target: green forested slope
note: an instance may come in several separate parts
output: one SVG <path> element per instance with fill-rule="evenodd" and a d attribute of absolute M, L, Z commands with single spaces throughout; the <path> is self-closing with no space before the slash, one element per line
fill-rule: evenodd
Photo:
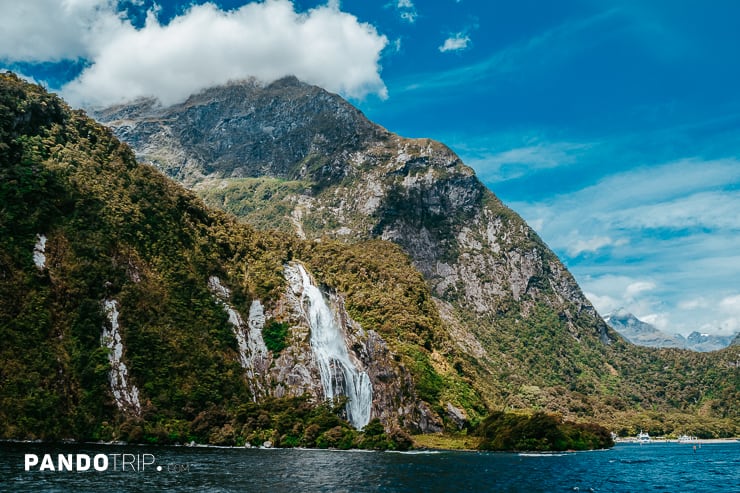
<path fill-rule="evenodd" d="M 0 75 L 0 436 L 10 438 L 73 438 L 232 443 L 269 438 L 287 444 L 349 444 L 358 438 L 327 406 L 315 408 L 316 402 L 253 401 L 249 385 L 237 356 L 237 343 L 226 313 L 207 287 L 208 277 L 218 275 L 232 288 L 231 305 L 246 315 L 253 300 L 260 299 L 268 309 L 280 305 L 286 286 L 282 265 L 291 260 L 302 260 L 326 291 L 342 294 L 351 317 L 383 337 L 392 351 L 392 364 L 410 371 L 414 392 L 450 429 L 455 427 L 446 414 L 448 403 L 464 411 L 473 423 L 497 409 L 548 410 L 584 420 L 598 419 L 618 431 L 631 432 L 636 428 L 717 436 L 738 433 L 740 391 L 738 346 L 708 354 L 638 348 L 620 341 L 602 345 L 596 331 L 576 341 L 567 322 L 552 305 L 531 303 L 524 312 L 514 301 L 487 316 L 463 310 L 455 315 L 462 325 L 453 327 L 440 313 L 451 308 L 433 296 L 428 284 L 400 247 L 381 240 L 347 243 L 324 239 L 320 242 L 304 241 L 286 233 L 256 231 L 221 212 L 207 209 L 196 197 L 148 166 L 137 164 L 131 151 L 107 130 L 41 89 L 8 74 Z M 110 388 L 108 350 L 101 345 L 105 300 L 118 301 L 125 362 L 140 393 L 141 413 L 126 413 L 117 408 Z M 284 193 L 281 183 L 244 183 L 243 193 Z M 46 238 L 42 268 L 33 262 L 41 234 Z M 464 339 L 472 332 L 485 347 L 467 351 Z M 370 438 L 388 447 L 376 426 Z M 270 320 L 269 327 L 280 328 L 284 320 Z M 277 354 L 281 335 L 270 343 Z M 270 218 L 267 214 L 258 220 L 263 228 Z"/>
<path fill-rule="evenodd" d="M 210 275 L 218 275 L 232 287 L 230 303 L 242 313 L 248 313 L 251 300 L 260 299 L 268 308 L 279 301 L 286 286 L 283 264 L 299 256 L 331 290 L 350 290 L 347 279 L 364 278 L 364 290 L 376 283 L 378 267 L 387 284 L 394 287 L 391 303 L 385 304 L 383 291 L 372 297 L 350 296 L 349 307 L 366 329 L 380 330 L 403 354 L 413 352 L 429 371 L 430 338 L 441 337 L 436 313 L 421 277 L 393 278 L 413 271 L 406 256 L 384 241 L 375 245 L 375 274 L 359 268 L 355 252 L 325 244 L 312 244 L 276 232 L 258 233 L 218 212 L 207 210 L 200 200 L 149 166 L 137 164 L 131 151 L 107 130 L 38 87 L 23 82 L 11 74 L 0 75 L 0 338 L 0 436 L 12 438 L 118 438 L 157 441 L 205 441 L 235 443 L 249 439 L 277 438 L 291 420 L 311 430 L 304 441 L 301 434 L 286 443 L 310 445 L 348 443 L 356 436 L 342 419 L 326 417 L 334 412 L 324 406 L 308 413 L 304 406 L 315 407 L 318 402 L 299 404 L 296 413 L 285 414 L 286 405 L 272 399 L 255 407 L 243 369 L 238 363 L 236 341 L 226 313 L 206 286 Z M 141 414 L 123 412 L 116 407 L 109 382 L 108 350 L 101 345 L 105 300 L 116 300 L 120 308 L 120 323 L 128 374 L 140 391 Z M 43 251 L 46 260 L 40 267 L 34 264 L 34 251 L 42 235 L 47 238 Z M 374 430 L 370 442 L 387 446 Z M 341 280 L 335 273 L 349 266 Z M 260 414 L 269 417 L 256 424 Z M 339 425 L 322 441 L 318 439 Z"/>

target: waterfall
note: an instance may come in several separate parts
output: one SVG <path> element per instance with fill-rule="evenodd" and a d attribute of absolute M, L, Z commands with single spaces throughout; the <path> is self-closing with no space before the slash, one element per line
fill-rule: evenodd
<path fill-rule="evenodd" d="M 37 234 L 37 242 L 34 247 L 33 256 L 34 263 L 39 270 L 44 270 L 46 267 L 46 263 L 45 248 L 47 240 L 46 236 L 42 234 Z"/>
<path fill-rule="evenodd" d="M 286 276 L 294 292 L 300 295 L 301 308 L 309 322 L 311 331 L 310 340 L 311 349 L 317 361 L 322 385 L 326 399 L 330 400 L 342 394 L 348 398 L 346 407 L 347 419 L 357 429 L 363 428 L 370 420 L 372 397 L 372 385 L 366 372 L 360 370 L 350 357 L 344 337 L 343 330 L 318 287 L 314 285 L 310 277 L 301 264 L 286 265 Z"/>
<path fill-rule="evenodd" d="M 123 346 L 118 319 L 119 315 L 117 300 L 104 300 L 104 310 L 109 324 L 103 326 L 101 338 L 101 344 L 109 350 L 108 357 L 110 365 L 109 380 L 114 398 L 119 409 L 132 411 L 136 414 L 140 413 L 141 407 L 138 388 L 128 381 L 128 368 L 122 360 Z"/>

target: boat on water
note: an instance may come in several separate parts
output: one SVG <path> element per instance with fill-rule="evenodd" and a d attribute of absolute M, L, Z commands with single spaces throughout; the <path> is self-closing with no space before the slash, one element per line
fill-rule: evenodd
<path fill-rule="evenodd" d="M 678 443 L 690 443 L 697 442 L 698 438 L 694 436 L 691 436 L 683 434 L 678 437 Z"/>
<path fill-rule="evenodd" d="M 643 432 L 642 429 L 638 435 L 637 434 L 637 439 L 638 443 L 647 443 L 651 442 L 651 437 L 650 437 L 648 432 Z"/>

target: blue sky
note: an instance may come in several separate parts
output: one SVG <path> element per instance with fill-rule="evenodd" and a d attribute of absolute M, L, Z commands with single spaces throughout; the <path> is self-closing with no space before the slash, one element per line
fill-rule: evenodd
<path fill-rule="evenodd" d="M 346 96 L 374 121 L 403 136 L 436 138 L 450 146 L 502 200 L 523 216 L 564 261 L 602 314 L 622 306 L 666 331 L 731 333 L 740 329 L 740 33 L 740 2 L 593 0 L 531 1 L 414 0 L 344 1 L 271 0 L 258 4 L 229 0 L 212 3 L 135 0 L 28 0 L 24 2 L 0 0 L 0 67 L 13 69 L 56 90 L 75 105 L 105 104 L 150 93 L 170 102 L 208 85 L 250 75 L 268 79 L 291 73 Z"/>

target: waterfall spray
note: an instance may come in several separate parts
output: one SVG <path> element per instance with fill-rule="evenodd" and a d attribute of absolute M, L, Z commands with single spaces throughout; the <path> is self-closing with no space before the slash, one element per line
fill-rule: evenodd
<path fill-rule="evenodd" d="M 300 292 L 300 304 L 309 322 L 311 331 L 310 342 L 313 353 L 318 363 L 323 390 L 326 398 L 331 399 L 344 394 L 348 399 L 346 409 L 348 421 L 357 429 L 364 427 L 370 420 L 372 397 L 372 385 L 366 372 L 360 370 L 352 360 L 348 352 L 342 329 L 320 290 L 314 284 L 303 266 L 299 264 L 286 265 L 286 276 L 295 293 Z"/>

